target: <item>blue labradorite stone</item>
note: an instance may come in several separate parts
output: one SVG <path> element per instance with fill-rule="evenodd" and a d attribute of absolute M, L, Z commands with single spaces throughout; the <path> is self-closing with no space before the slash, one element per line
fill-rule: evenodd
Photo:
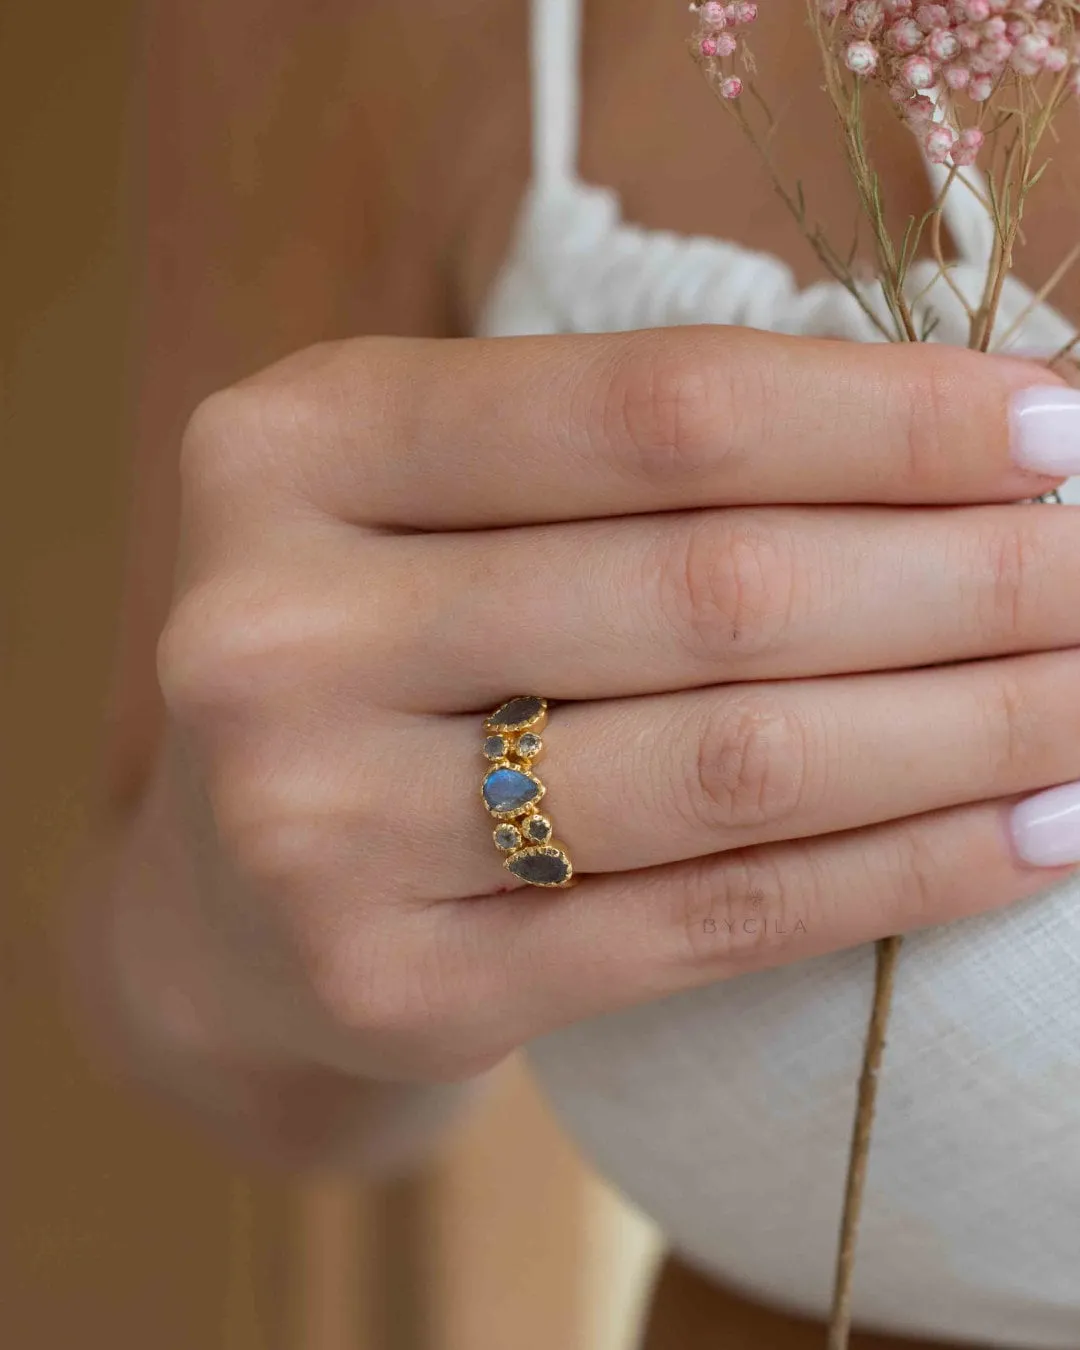
<path fill-rule="evenodd" d="M 541 793 L 541 785 L 522 772 L 513 768 L 495 768 L 487 774 L 483 783 L 483 799 L 488 809 L 497 812 L 506 812 L 523 808 L 536 799 Z"/>
<path fill-rule="evenodd" d="M 540 698 L 531 696 L 519 696 L 501 705 L 487 720 L 492 727 L 512 729 L 526 725 L 539 716 L 544 709 L 544 702 Z"/>
<path fill-rule="evenodd" d="M 535 885 L 560 885 L 570 877 L 572 870 L 568 859 L 562 851 L 553 847 L 528 848 L 512 855 L 506 862 L 507 869 L 523 880 Z"/>

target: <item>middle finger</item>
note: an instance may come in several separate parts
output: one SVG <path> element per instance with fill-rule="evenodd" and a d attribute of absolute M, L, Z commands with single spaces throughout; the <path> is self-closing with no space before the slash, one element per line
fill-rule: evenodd
<path fill-rule="evenodd" d="M 720 509 L 451 535 L 365 539 L 363 547 L 380 584 L 370 600 L 379 607 L 395 603 L 402 619 L 371 677 L 389 706 L 413 712 L 454 712 L 494 704 L 515 688 L 536 689 L 551 698 L 576 700 L 645 694 L 726 682 L 905 668 L 1080 644 L 1080 612 L 1071 580 L 1080 575 L 1080 535 L 1073 509 L 1017 505 L 946 508 L 774 508 Z"/>

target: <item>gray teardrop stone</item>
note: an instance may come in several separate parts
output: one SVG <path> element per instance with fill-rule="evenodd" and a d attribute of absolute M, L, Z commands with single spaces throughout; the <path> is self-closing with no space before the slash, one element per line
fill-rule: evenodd
<path fill-rule="evenodd" d="M 569 861 L 561 851 L 554 848 L 540 848 L 532 850 L 525 850 L 511 856 L 506 863 L 507 869 L 523 880 L 533 884 L 546 885 L 558 885 L 567 880 L 571 873 Z"/>
<path fill-rule="evenodd" d="M 499 707 L 487 720 L 492 727 L 512 728 L 519 726 L 536 718 L 543 710 L 543 703 L 541 699 L 531 696 L 521 696 L 510 700 Z"/>

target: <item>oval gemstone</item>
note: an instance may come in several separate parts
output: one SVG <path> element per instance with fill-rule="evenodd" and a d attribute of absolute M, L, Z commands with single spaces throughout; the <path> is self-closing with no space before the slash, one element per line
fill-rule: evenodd
<path fill-rule="evenodd" d="M 491 770 L 484 778 L 482 792 L 484 802 L 489 810 L 498 813 L 511 812 L 525 807 L 540 797 L 543 790 L 542 785 L 523 771 L 514 768 L 502 767 Z"/>
<path fill-rule="evenodd" d="M 487 720 L 488 724 L 495 728 L 515 729 L 526 726 L 540 716 L 546 704 L 543 699 L 531 696 L 519 696 L 508 701 L 499 707 Z"/>
<path fill-rule="evenodd" d="M 521 879 L 535 885 L 557 886 L 568 880 L 572 873 L 571 865 L 566 855 L 559 849 L 552 847 L 537 847 L 522 849 L 507 859 L 504 866 Z"/>

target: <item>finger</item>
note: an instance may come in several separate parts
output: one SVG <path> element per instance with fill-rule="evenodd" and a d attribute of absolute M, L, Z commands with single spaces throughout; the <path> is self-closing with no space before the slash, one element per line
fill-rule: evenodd
<path fill-rule="evenodd" d="M 400 607 L 396 643 L 373 664 L 366 621 L 347 620 L 358 644 L 352 668 L 365 670 L 374 697 L 411 712 L 448 712 L 498 703 L 508 690 L 536 687 L 552 698 L 581 700 L 651 693 L 717 683 L 911 667 L 1080 644 L 1080 609 L 1067 579 L 1080 574 L 1080 518 L 1074 509 L 999 505 L 948 510 L 908 508 L 754 508 L 676 513 L 482 532 L 362 541 L 363 571 L 381 578 L 375 590 L 360 594 L 352 579 L 362 566 L 342 566 L 342 609 Z"/>
<path fill-rule="evenodd" d="M 423 529 L 462 528 L 731 504 L 849 502 L 913 504 L 1009 500 L 1037 495 L 1065 476 L 1061 445 L 1054 443 L 1051 477 L 1016 468 L 1010 454 L 1010 408 L 1018 391 L 1049 382 L 1055 393 L 1064 386 L 1032 364 L 932 345 L 864 346 L 712 326 L 622 334 L 420 343 L 379 339 L 333 345 L 293 366 L 277 367 L 207 405 L 208 417 L 196 420 L 193 442 L 208 428 L 211 460 L 221 460 L 215 406 L 224 414 L 235 444 L 238 412 L 249 405 L 254 432 L 248 439 L 252 472 L 287 475 L 300 499 L 350 522 Z M 1021 420 L 1028 456 L 1045 453 L 1048 432 L 1067 442 L 1073 419 L 1059 407 L 1030 404 Z M 304 455 L 283 456 L 266 449 L 277 438 L 292 442 L 303 433 Z"/>
<path fill-rule="evenodd" d="M 653 869 L 586 879 L 569 890 L 494 897 L 483 902 L 455 902 L 440 915 L 448 942 L 457 923 L 456 948 L 467 944 L 479 976 L 470 979 L 469 996 L 510 1045 L 579 1020 L 763 968 L 780 965 L 995 909 L 1077 879 L 1075 863 L 1052 868 L 1031 868 L 1015 855 L 1009 826 L 1010 802 L 980 803 L 812 840 L 779 843 Z"/>
<path fill-rule="evenodd" d="M 1080 709 L 1075 696 L 1080 653 L 1067 651 L 908 672 L 734 686 L 643 698 L 556 706 L 542 735 L 543 752 L 530 766 L 545 790 L 533 807 L 547 818 L 579 875 L 628 871 L 784 839 L 811 837 L 1080 779 Z M 477 718 L 407 723 L 384 743 L 367 745 L 367 767 L 380 763 L 379 781 L 406 776 L 407 810 L 393 793 L 376 823 L 354 831 L 374 876 L 393 871 L 402 894 L 425 901 L 449 894 L 474 895 L 514 880 L 506 875 L 491 836 L 497 819 L 486 814 L 477 796 L 485 770 Z"/>

